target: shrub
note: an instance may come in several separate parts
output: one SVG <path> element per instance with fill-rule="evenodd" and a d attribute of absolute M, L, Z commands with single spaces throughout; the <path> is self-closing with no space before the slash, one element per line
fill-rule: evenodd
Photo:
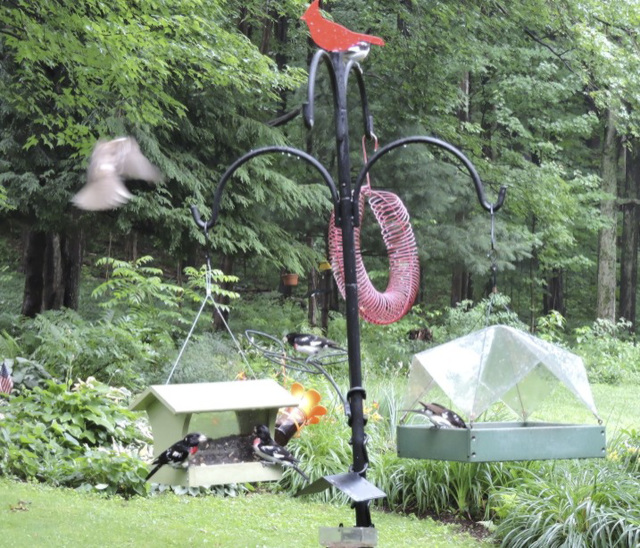
<path fill-rule="evenodd" d="M 41 364 L 54 376 L 68 381 L 73 378 L 81 378 L 94 377 L 102 382 L 134 388 L 138 388 L 145 384 L 145 375 L 156 370 L 168 360 L 168 355 L 174 350 L 173 345 L 169 346 L 146 342 L 144 334 L 137 331 L 136 326 L 128 323 L 124 317 L 116 321 L 103 320 L 96 322 L 86 322 L 74 311 L 66 309 L 59 311 L 47 311 L 25 321 L 20 340 L 22 349 L 30 359 Z"/>
<path fill-rule="evenodd" d="M 599 318 L 593 325 L 575 329 L 576 343 L 573 350 L 584 358 L 590 381 L 599 383 L 618 384 L 624 382 L 640 382 L 640 354 L 635 338 L 630 332 L 631 324 L 622 318 L 615 324 Z"/>
<path fill-rule="evenodd" d="M 65 385 L 47 380 L 45 387 L 36 387 L 19 395 L 11 397 L 6 405 L 2 407 L 3 421 L 0 425 L 0 437 L 5 447 L 0 455 L 0 472 L 4 475 L 26 480 L 35 480 L 52 484 L 128 495 L 145 494 L 147 489 L 144 479 L 148 466 L 137 456 L 137 452 L 148 440 L 148 436 L 143 432 L 144 424 L 137 414 L 130 411 L 121 403 L 129 397 L 128 391 L 109 387 L 90 378 L 86 383 L 80 381 L 69 391 Z"/>

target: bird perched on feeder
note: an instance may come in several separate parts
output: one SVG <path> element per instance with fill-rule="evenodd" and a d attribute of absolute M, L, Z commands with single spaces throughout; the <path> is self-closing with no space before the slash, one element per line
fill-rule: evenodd
<path fill-rule="evenodd" d="M 154 467 L 145 478 L 147 480 L 153 476 L 163 465 L 170 465 L 177 468 L 186 466 L 188 457 L 196 453 L 198 449 L 198 445 L 202 442 L 206 441 L 207 437 L 199 433 L 190 433 L 181 440 L 171 446 L 154 459 L 153 463 Z"/>
<path fill-rule="evenodd" d="M 123 179 L 138 179 L 150 182 L 158 182 L 161 178 L 161 173 L 142 153 L 136 140 L 132 137 L 122 137 L 108 141 L 98 141 L 92 153 L 87 171 L 87 181 L 85 185 L 71 200 L 78 208 L 92 211 L 114 209 L 123 205 L 133 196 L 123 183 Z"/>
<path fill-rule="evenodd" d="M 453 411 L 439 404 L 433 402 L 426 404 L 422 402 L 417 402 L 424 408 L 419 410 L 406 410 L 426 416 L 436 428 L 468 428 L 462 418 Z"/>
<path fill-rule="evenodd" d="M 291 467 L 303 477 L 305 481 L 309 481 L 309 477 L 298 467 L 299 461 L 285 448 L 276 443 L 272 438 L 267 425 L 256 425 L 253 430 L 254 437 L 253 444 L 253 451 L 265 462 L 262 464 L 279 464 L 286 467 Z"/>
<path fill-rule="evenodd" d="M 290 333 L 286 335 L 284 340 L 289 344 L 297 351 L 310 355 L 314 355 L 326 349 L 333 349 L 344 352 L 345 350 L 338 345 L 338 343 L 326 338 L 312 334 L 294 333 Z"/>
<path fill-rule="evenodd" d="M 381 46 L 385 45 L 384 40 L 376 36 L 354 32 L 338 24 L 324 18 L 321 13 L 319 7 L 319 0 L 314 0 L 301 18 L 308 26 L 312 39 L 316 45 L 327 51 L 342 52 L 347 52 L 352 48 L 357 48 L 351 52 L 354 54 L 362 49 L 361 43 L 366 45 L 373 44 Z M 366 52 L 362 57 L 366 56 Z"/>

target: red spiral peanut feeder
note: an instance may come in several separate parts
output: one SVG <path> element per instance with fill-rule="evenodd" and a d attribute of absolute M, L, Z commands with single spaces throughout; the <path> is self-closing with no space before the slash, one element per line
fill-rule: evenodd
<path fill-rule="evenodd" d="M 408 212 L 398 196 L 388 191 L 373 190 L 367 185 L 362 187 L 359 201 L 360 225 L 354 229 L 358 291 L 358 302 L 360 317 L 369 322 L 382 325 L 393 323 L 403 317 L 411 308 L 419 290 L 419 264 L 417 247 Z M 383 240 L 387 249 L 389 261 L 389 280 L 385 292 L 379 292 L 373 285 L 364 266 L 360 249 L 360 234 L 365 208 L 365 198 L 368 198 L 369 205 L 381 229 Z M 329 254 L 336 283 L 343 298 L 345 298 L 345 278 L 343 257 L 342 230 L 335 225 L 334 213 L 332 213 L 329 230 Z"/>

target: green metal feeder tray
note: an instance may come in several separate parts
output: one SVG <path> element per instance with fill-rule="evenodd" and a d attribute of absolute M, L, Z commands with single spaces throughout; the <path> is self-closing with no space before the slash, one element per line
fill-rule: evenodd
<path fill-rule="evenodd" d="M 404 409 L 418 411 L 433 398 L 454 408 L 467 421 L 468 429 L 445 429 L 432 427 L 427 417 L 420 417 L 421 423 L 401 424 L 408 414 L 403 417 L 397 429 L 397 444 L 399 457 L 474 462 L 605 457 L 606 450 L 605 428 L 598 416 L 582 358 L 565 349 L 509 326 L 494 325 L 413 355 Z M 531 421 L 530 416 L 558 384 L 562 385 L 598 419 L 598 425 L 564 424 Z M 481 422 L 477 419 L 492 405 L 500 401 L 518 417 L 518 422 Z M 448 401 L 441 401 L 442 392 Z M 414 419 L 420 416 L 412 413 Z"/>
<path fill-rule="evenodd" d="M 424 425 L 401 425 L 397 427 L 397 451 L 399 457 L 407 458 L 470 462 L 514 461 L 585 458 L 603 458 L 606 454 L 605 425 L 583 425 L 540 422 L 487 422 L 485 423 L 474 423 L 471 429 L 450 429 L 436 428 Z"/>

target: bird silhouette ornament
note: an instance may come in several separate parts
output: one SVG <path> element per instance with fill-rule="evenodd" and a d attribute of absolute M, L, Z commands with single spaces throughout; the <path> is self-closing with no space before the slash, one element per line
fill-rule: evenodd
<path fill-rule="evenodd" d="M 72 202 L 80 209 L 92 211 L 114 209 L 123 205 L 133 196 L 124 184 L 123 179 L 138 179 L 150 182 L 158 182 L 162 177 L 160 171 L 143 155 L 137 142 L 133 137 L 122 137 L 108 141 L 98 141 L 93 150 L 87 172 L 87 181 L 84 187 L 72 198 Z"/>
<path fill-rule="evenodd" d="M 317 46 L 327 51 L 336 52 L 345 52 L 359 61 L 365 57 L 369 50 L 370 44 L 385 46 L 384 40 L 376 36 L 354 32 L 338 24 L 328 20 L 322 16 L 319 7 L 319 0 L 314 0 L 301 18 L 308 26 L 312 39 Z"/>

